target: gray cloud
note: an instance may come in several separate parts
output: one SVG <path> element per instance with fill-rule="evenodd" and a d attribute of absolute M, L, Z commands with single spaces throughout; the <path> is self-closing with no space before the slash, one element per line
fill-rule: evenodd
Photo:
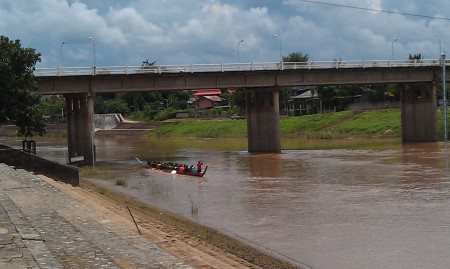
<path fill-rule="evenodd" d="M 144 60 L 156 61 L 160 64 L 217 63 L 237 61 L 237 45 L 240 40 L 245 40 L 240 45 L 240 61 L 278 61 L 280 42 L 283 56 L 293 51 L 309 55 L 311 60 L 320 61 L 338 59 L 349 60 L 364 59 L 371 60 L 390 58 L 392 42 L 396 37 L 400 40 L 394 46 L 396 59 L 406 59 L 409 54 L 420 53 L 426 58 L 436 58 L 438 54 L 438 42 L 445 48 L 449 41 L 446 35 L 449 21 L 424 18 L 309 3 L 297 0 L 273 1 L 201 0 L 161 0 L 157 1 L 139 0 L 122 1 L 68 0 L 5 0 L 0 3 L 0 32 L 13 39 L 20 39 L 25 46 L 36 48 L 44 56 L 40 67 L 57 67 L 63 59 L 64 66 L 90 66 L 93 61 L 93 41 L 95 42 L 97 65 L 138 65 Z M 441 16 L 449 13 L 450 9 L 443 0 L 437 0 L 432 3 L 418 0 L 322 0 L 331 3 L 376 9 L 380 9 L 432 16 Z"/>

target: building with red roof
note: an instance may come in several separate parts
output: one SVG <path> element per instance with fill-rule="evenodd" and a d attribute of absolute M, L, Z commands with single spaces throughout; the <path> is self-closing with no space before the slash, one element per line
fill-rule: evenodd
<path fill-rule="evenodd" d="M 197 108 L 212 108 L 217 105 L 215 104 L 220 104 L 223 100 L 219 95 L 222 93 L 220 89 L 205 89 L 201 90 L 193 90 L 195 99 L 193 101 L 195 104 Z"/>

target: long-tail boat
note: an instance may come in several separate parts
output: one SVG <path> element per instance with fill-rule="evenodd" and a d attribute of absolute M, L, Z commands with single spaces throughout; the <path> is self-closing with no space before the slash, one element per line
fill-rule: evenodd
<path fill-rule="evenodd" d="M 164 172 L 167 173 L 185 175 L 190 176 L 203 177 L 208 169 L 207 165 L 204 170 L 198 172 L 196 168 L 193 168 L 193 166 L 189 166 L 182 164 L 178 164 L 167 162 L 159 162 L 151 161 L 143 162 L 137 158 L 136 158 L 141 164 L 144 168 L 156 171 Z"/>

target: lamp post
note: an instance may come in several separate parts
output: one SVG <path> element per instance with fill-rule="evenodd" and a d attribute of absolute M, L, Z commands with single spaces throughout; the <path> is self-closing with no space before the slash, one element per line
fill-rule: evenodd
<path fill-rule="evenodd" d="M 238 63 L 240 63 L 240 44 L 244 42 L 244 40 L 240 40 L 238 43 L 237 47 L 238 59 Z"/>
<path fill-rule="evenodd" d="M 447 102 L 446 83 L 446 65 L 445 61 L 446 57 L 446 53 L 444 51 L 441 55 L 442 73 L 443 94 L 443 117 L 444 137 L 444 142 L 447 143 Z"/>
<path fill-rule="evenodd" d="M 442 51 L 441 43 L 441 39 L 437 34 L 433 34 L 433 36 L 437 37 L 439 42 L 439 54 L 441 57 Z"/>
<path fill-rule="evenodd" d="M 399 39 L 397 38 L 393 40 L 391 44 L 391 61 L 393 60 L 394 56 L 394 43 L 398 41 Z"/>
<path fill-rule="evenodd" d="M 58 73 L 59 71 L 59 75 L 63 74 L 62 73 L 63 61 L 63 47 L 66 42 L 64 40 L 61 44 L 60 53 L 60 65 Z"/>
<path fill-rule="evenodd" d="M 64 66 L 63 65 L 63 48 L 64 44 L 66 44 L 65 40 L 64 42 L 61 43 L 60 56 L 60 67 Z"/>
<path fill-rule="evenodd" d="M 92 163 L 93 168 L 95 165 L 96 156 L 95 155 L 95 125 L 93 117 L 95 115 L 92 115 L 91 124 L 91 132 L 92 138 L 91 136 L 92 141 L 91 145 L 92 157 L 93 158 Z M 93 56 L 94 62 L 93 71 L 93 75 L 97 74 L 96 73 L 96 51 L 95 40 L 93 37 L 89 37 L 90 41 L 91 39 L 93 43 Z M 87 98 L 91 98 L 92 102 L 93 102 L 92 98 L 94 97 L 90 96 Z"/>
<path fill-rule="evenodd" d="M 273 36 L 274 38 L 278 38 L 279 41 L 279 52 L 280 62 L 284 61 L 283 60 L 282 55 L 282 50 L 281 39 L 280 37 L 279 39 L 277 34 L 274 34 Z"/>
<path fill-rule="evenodd" d="M 93 53 L 94 65 L 94 71 L 96 67 L 96 52 L 95 39 L 93 37 L 89 37 L 90 41 L 91 39 L 93 43 L 93 49 L 94 55 Z"/>

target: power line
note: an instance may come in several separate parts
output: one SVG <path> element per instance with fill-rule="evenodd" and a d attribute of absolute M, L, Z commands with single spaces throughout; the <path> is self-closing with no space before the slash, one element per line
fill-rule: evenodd
<path fill-rule="evenodd" d="M 441 20 L 450 21 L 450 18 L 431 16 L 424 15 L 409 13 L 401 12 L 378 9 L 370 8 L 359 7 L 347 5 L 331 3 L 317 1 L 309 0 L 297 0 L 300 1 L 305 2 L 330 6 L 331 6 L 354 9 L 368 11 L 372 11 L 385 13 L 401 15 L 417 17 L 424 18 Z"/>

